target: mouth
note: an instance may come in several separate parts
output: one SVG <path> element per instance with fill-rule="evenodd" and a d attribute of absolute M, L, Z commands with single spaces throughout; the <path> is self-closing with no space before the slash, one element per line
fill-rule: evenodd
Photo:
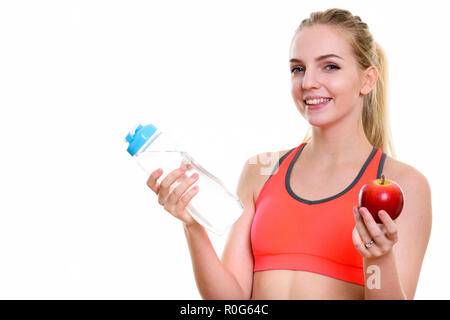
<path fill-rule="evenodd" d="M 316 110 L 321 109 L 329 103 L 332 99 L 330 98 L 325 98 L 327 99 L 309 100 L 303 100 L 304 103 L 308 111 L 309 110 Z"/>

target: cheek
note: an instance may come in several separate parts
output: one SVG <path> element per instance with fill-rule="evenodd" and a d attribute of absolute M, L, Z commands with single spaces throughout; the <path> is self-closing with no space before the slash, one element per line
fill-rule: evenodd
<path fill-rule="evenodd" d="M 334 97 L 335 97 L 335 101 L 341 106 L 349 107 L 353 105 L 355 103 L 357 96 L 355 96 L 355 89 L 352 85 L 348 83 L 344 83 L 343 85 L 339 84 L 335 84 L 335 86 L 330 87 L 329 89 L 330 94 Z"/>
<path fill-rule="evenodd" d="M 359 90 L 359 83 L 356 82 L 356 77 L 352 74 L 348 74 L 346 75 L 342 74 L 342 76 L 334 78 L 333 81 L 328 82 L 327 86 L 331 94 L 332 94 L 344 103 L 350 103 L 354 102 L 356 97 L 358 96 Z"/>
<path fill-rule="evenodd" d="M 296 99 L 301 99 L 302 94 L 301 87 L 301 82 L 298 78 L 295 78 L 291 79 L 291 93 L 295 100 Z"/>

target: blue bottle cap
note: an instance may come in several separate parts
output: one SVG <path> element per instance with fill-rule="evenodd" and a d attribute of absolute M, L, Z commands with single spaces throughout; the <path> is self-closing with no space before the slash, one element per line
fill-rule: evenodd
<path fill-rule="evenodd" d="M 133 156 L 136 154 L 153 135 L 158 129 L 153 125 L 149 124 L 143 127 L 139 122 L 136 127 L 129 132 L 125 138 L 125 141 L 129 143 L 127 150 L 130 155 Z"/>

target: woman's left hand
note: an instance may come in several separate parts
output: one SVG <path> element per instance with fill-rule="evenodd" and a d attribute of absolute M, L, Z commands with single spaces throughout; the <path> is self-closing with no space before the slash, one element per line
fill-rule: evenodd
<path fill-rule="evenodd" d="M 397 241 L 398 240 L 397 227 L 395 223 L 386 211 L 381 210 L 377 213 L 383 224 L 377 224 L 369 211 L 364 207 L 358 208 L 356 205 L 353 209 L 356 223 L 352 236 L 355 247 L 366 259 L 375 259 L 383 256 L 390 252 Z"/>

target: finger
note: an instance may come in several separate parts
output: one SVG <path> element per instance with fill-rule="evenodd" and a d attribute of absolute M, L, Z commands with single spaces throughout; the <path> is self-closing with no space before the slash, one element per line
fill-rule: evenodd
<path fill-rule="evenodd" d="M 166 202 L 170 192 L 170 188 L 172 184 L 185 174 L 186 169 L 184 166 L 170 172 L 161 182 L 160 184 L 160 188 L 158 194 L 158 200 L 159 204 L 164 205 Z"/>
<path fill-rule="evenodd" d="M 356 248 L 364 257 L 369 258 L 371 257 L 371 255 L 370 251 L 366 248 L 364 243 L 361 239 L 361 237 L 356 227 L 356 225 L 352 233 L 353 242 Z"/>
<path fill-rule="evenodd" d="M 360 212 L 367 230 L 371 239 L 373 239 L 377 245 L 382 246 L 386 245 L 386 240 L 387 240 L 384 234 L 377 223 L 375 221 L 373 217 L 367 208 L 363 207 L 358 211 Z"/>
<path fill-rule="evenodd" d="M 181 218 L 187 223 L 191 222 L 192 217 L 187 213 L 186 208 L 193 198 L 199 191 L 199 186 L 195 186 L 185 193 L 180 199 L 177 203 L 175 212 L 182 214 Z"/>
<path fill-rule="evenodd" d="M 355 218 L 357 221 L 356 228 L 361 237 L 361 241 L 362 241 L 365 249 L 370 253 L 371 257 L 378 255 L 380 253 L 376 242 L 368 230 L 364 220 L 358 207 L 354 207 L 355 213 Z M 373 242 L 371 241 L 375 242 L 375 245 L 369 246 L 371 247 L 366 247 L 366 243 Z"/>
<path fill-rule="evenodd" d="M 372 239 L 367 229 L 359 211 L 357 206 L 355 206 L 354 209 L 354 215 L 356 223 L 356 227 L 360 236 L 361 236 L 363 242 L 366 243 L 371 241 Z"/>
<path fill-rule="evenodd" d="M 157 181 L 162 174 L 163 172 L 164 171 L 160 168 L 151 173 L 146 183 L 149 188 L 157 194 L 158 194 L 159 190 L 159 185 Z"/>
<path fill-rule="evenodd" d="M 397 242 L 398 238 L 398 230 L 397 226 L 395 222 L 386 211 L 382 210 L 380 210 L 379 214 L 378 214 L 382 222 L 385 229 L 385 233 L 388 238 L 393 242 Z"/>
<path fill-rule="evenodd" d="M 182 196 L 189 187 L 198 180 L 199 176 L 199 174 L 198 173 L 194 173 L 189 177 L 185 178 L 176 188 L 175 187 L 169 195 L 166 202 L 167 207 L 171 208 L 171 207 L 175 208 L 177 205 L 177 203 Z"/>

